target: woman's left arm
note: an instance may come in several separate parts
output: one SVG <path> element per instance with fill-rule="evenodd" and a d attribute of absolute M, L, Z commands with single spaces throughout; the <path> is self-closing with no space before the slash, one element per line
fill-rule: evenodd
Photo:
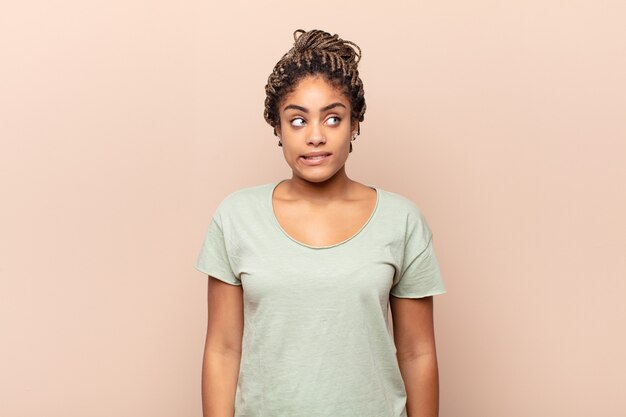
<path fill-rule="evenodd" d="M 433 313 L 433 296 L 418 298 L 401 298 L 390 296 L 390 305 L 392 312 L 393 330 L 398 362 L 407 393 L 407 409 L 408 417 L 438 417 L 439 411 L 439 386 L 438 367 L 434 334 Z"/>

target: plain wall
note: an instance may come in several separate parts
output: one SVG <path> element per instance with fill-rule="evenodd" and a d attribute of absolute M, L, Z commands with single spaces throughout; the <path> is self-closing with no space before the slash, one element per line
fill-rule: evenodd
<path fill-rule="evenodd" d="M 449 293 L 435 297 L 436 333 L 440 367 L 442 417 L 616 417 L 625 415 L 626 231 L 626 7 L 622 1 L 390 1 L 371 3 L 356 1 L 302 3 L 110 0 L 106 1 L 27 1 L 2 4 L 0 17 L 0 416 L 14 417 L 201 416 L 200 377 L 206 318 L 206 277 L 193 268 L 209 220 L 218 202 L 233 190 L 292 176 L 270 127 L 263 120 L 264 85 L 275 63 L 293 44 L 293 30 L 320 28 L 357 43 L 363 50 L 360 74 L 365 84 L 367 112 L 346 167 L 349 177 L 406 195 L 422 208 L 434 233 L 434 242 Z"/>

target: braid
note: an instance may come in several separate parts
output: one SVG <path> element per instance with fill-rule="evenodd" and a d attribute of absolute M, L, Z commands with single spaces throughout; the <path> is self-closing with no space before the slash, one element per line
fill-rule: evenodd
<path fill-rule="evenodd" d="M 264 117 L 268 124 L 273 127 L 276 136 L 276 127 L 280 125 L 278 106 L 283 97 L 294 90 L 299 80 L 308 75 L 322 75 L 335 86 L 342 89 L 351 102 L 352 111 L 351 118 L 361 123 L 364 119 L 364 114 L 366 109 L 363 84 L 358 74 L 358 64 L 361 58 L 361 49 L 353 42 L 340 39 L 337 34 L 333 35 L 321 30 L 306 31 L 299 29 L 294 32 L 294 45 L 278 62 L 269 76 L 265 89 L 266 93 Z"/>

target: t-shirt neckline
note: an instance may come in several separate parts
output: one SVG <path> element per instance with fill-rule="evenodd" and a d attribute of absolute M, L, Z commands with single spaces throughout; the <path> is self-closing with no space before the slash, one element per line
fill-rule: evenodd
<path fill-rule="evenodd" d="M 366 228 L 371 224 L 379 209 L 381 194 L 381 189 L 375 185 L 365 184 L 376 191 L 376 199 L 375 206 L 367 220 L 353 235 L 342 241 L 331 245 L 321 246 L 315 246 L 309 245 L 294 238 L 287 233 L 280 224 L 275 214 L 273 207 L 273 195 L 274 191 L 280 183 L 285 181 L 288 179 L 283 179 L 270 183 L 268 199 L 269 213 L 273 222 L 284 236 L 296 244 L 313 250 L 330 249 L 344 245 L 353 240 L 363 233 Z"/>

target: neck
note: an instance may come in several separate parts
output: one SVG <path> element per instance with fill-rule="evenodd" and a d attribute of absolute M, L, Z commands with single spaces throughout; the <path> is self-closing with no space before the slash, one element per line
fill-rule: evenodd
<path fill-rule="evenodd" d="M 291 195 L 294 198 L 301 198 L 313 201 L 323 202 L 340 198 L 345 198 L 354 182 L 348 178 L 345 172 L 345 168 L 343 168 L 331 177 L 322 181 L 313 181 L 293 174 L 291 179 L 287 181 L 284 190 L 285 194 Z"/>

